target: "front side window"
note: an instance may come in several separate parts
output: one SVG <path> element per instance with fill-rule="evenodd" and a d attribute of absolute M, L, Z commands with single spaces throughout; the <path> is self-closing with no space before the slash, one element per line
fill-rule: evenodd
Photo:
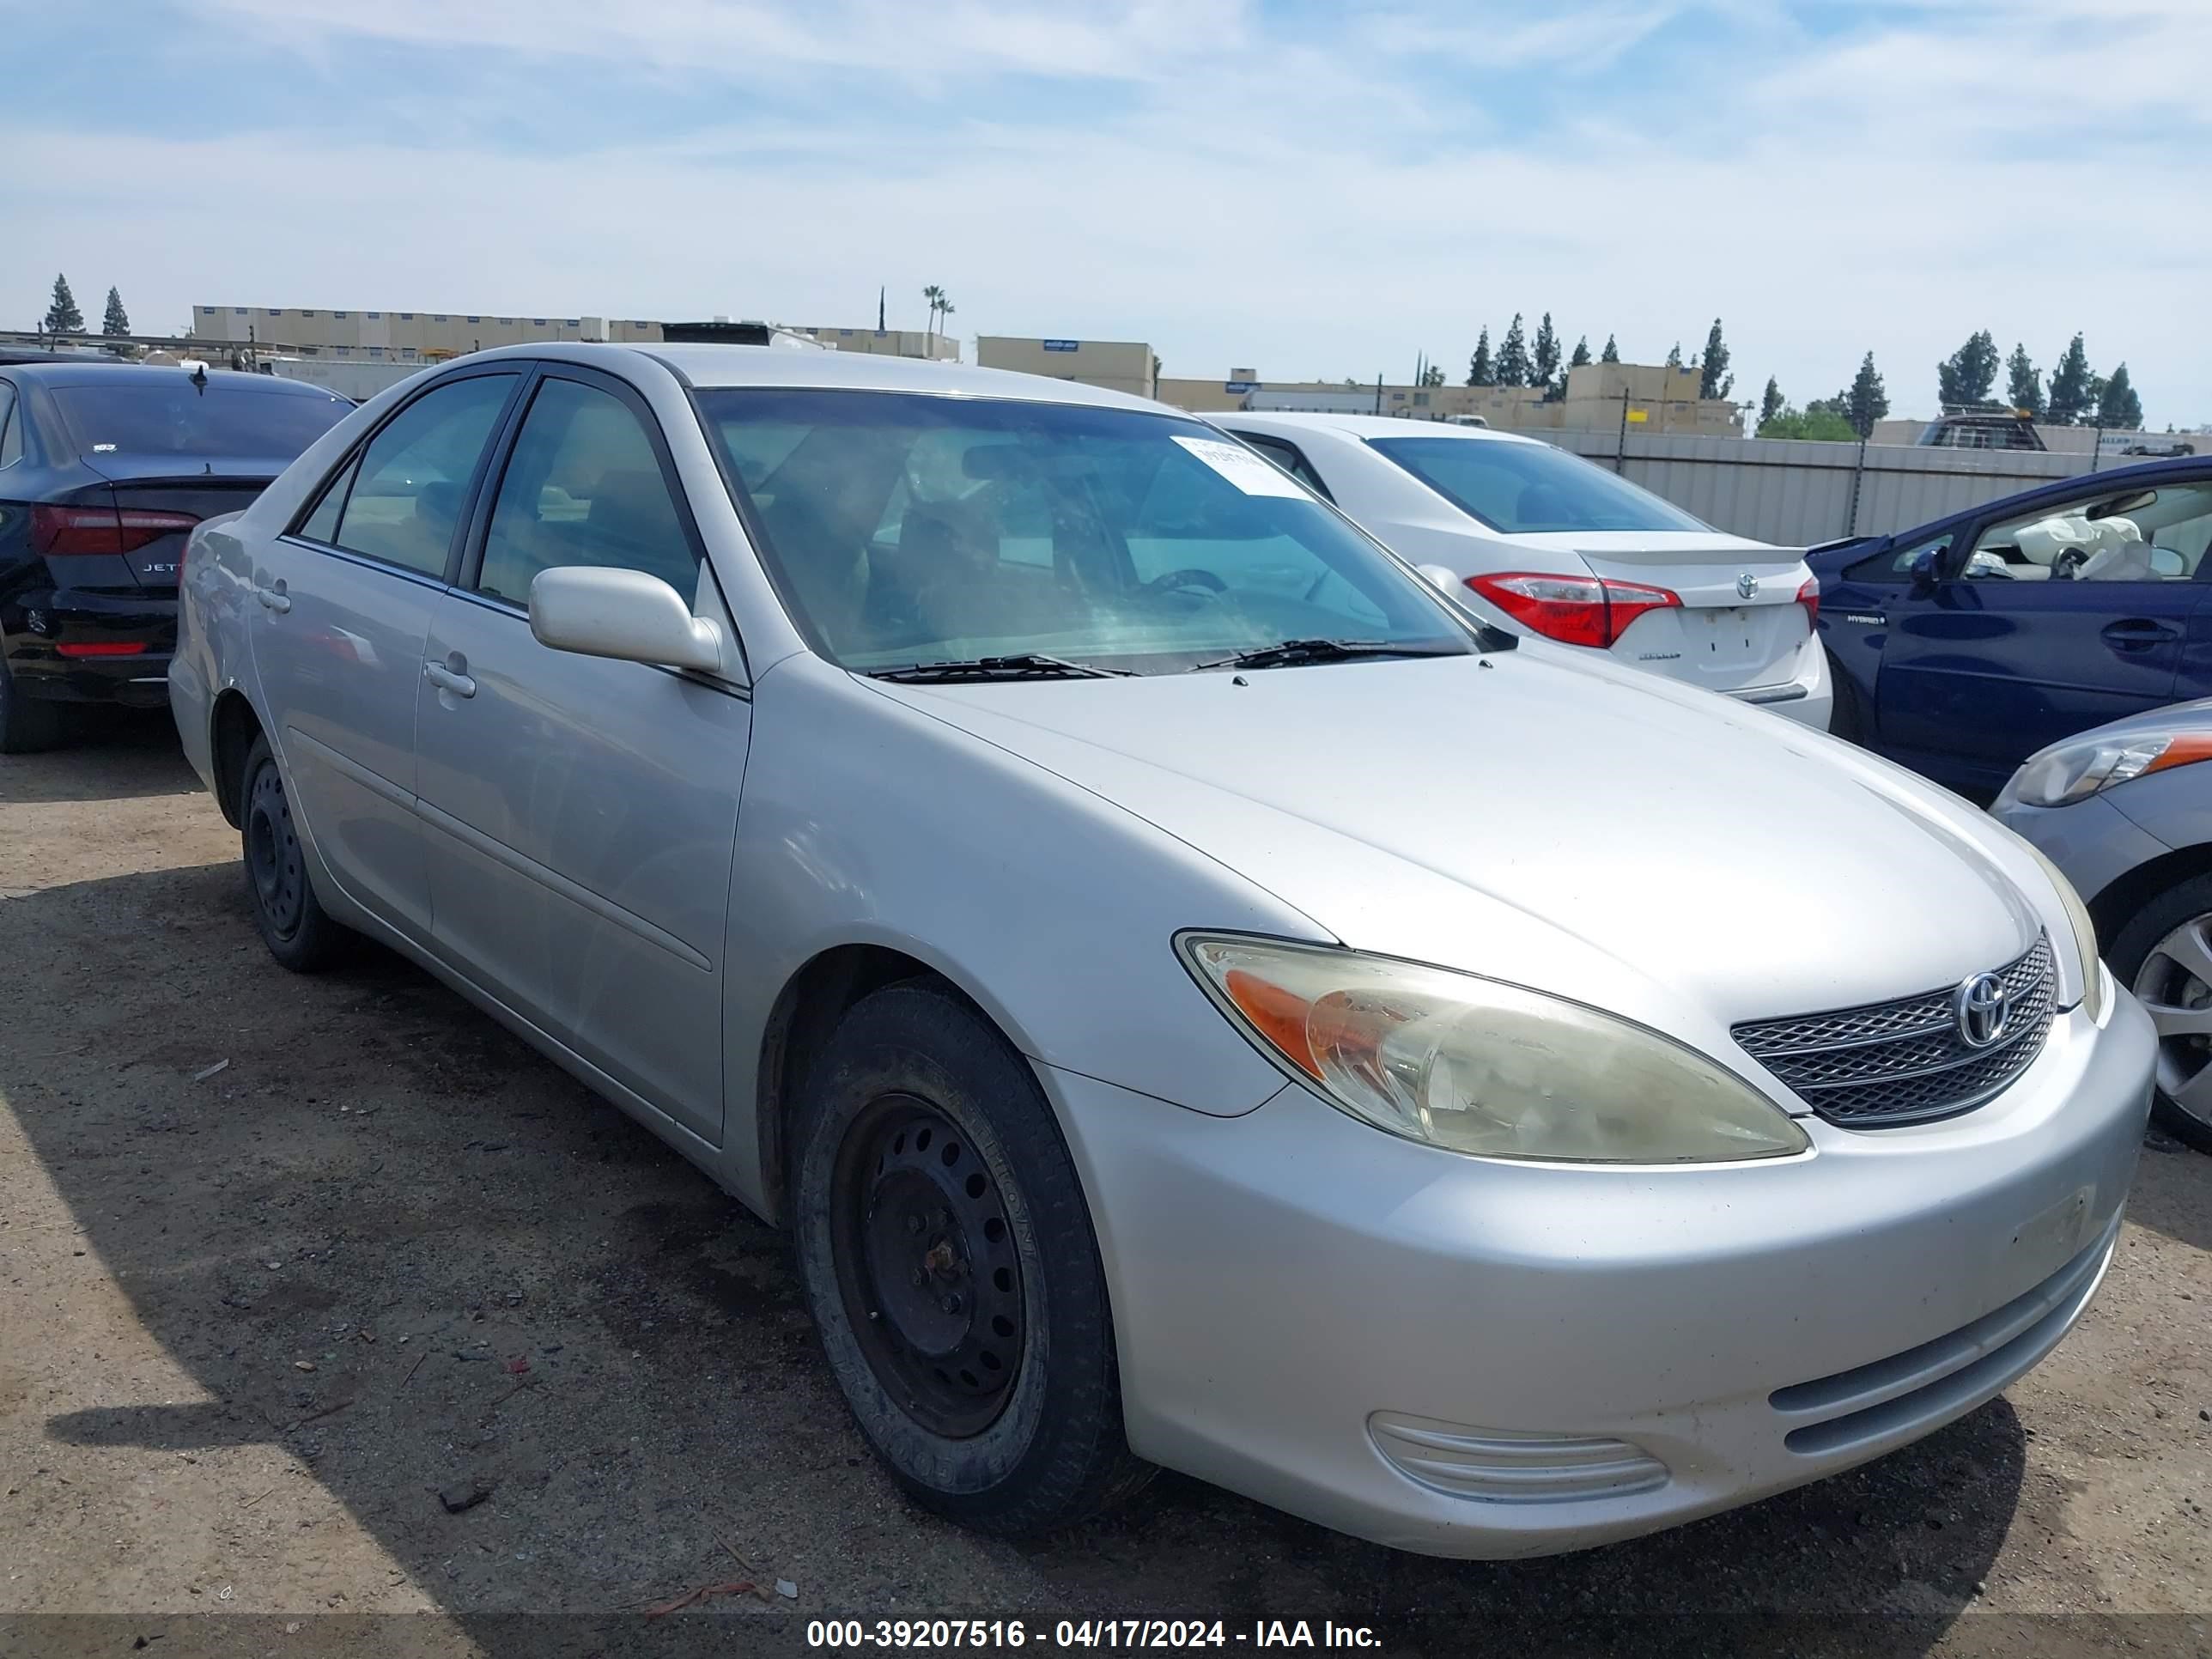
<path fill-rule="evenodd" d="M 1960 574 L 1967 580 L 2031 581 L 2189 581 L 2197 578 L 2212 538 L 2212 479 L 2097 495 L 2006 518 L 1986 526 L 1976 538 Z"/>
<path fill-rule="evenodd" d="M 204 459 L 222 458 L 289 463 L 352 410 L 353 404 L 332 393 L 234 376 L 207 376 L 204 383 L 178 374 L 156 380 L 122 375 L 49 388 L 81 457 L 91 462 L 109 455 Z"/>
<path fill-rule="evenodd" d="M 754 387 L 702 390 L 699 401 L 787 606 L 830 659 L 860 672 L 1036 653 L 1142 672 L 1170 672 L 1292 640 L 1347 639 L 1439 653 L 1472 650 L 1472 637 L 1441 600 L 1291 478 L 1218 431 L 1195 422 L 1145 411 L 915 394 Z"/>
<path fill-rule="evenodd" d="M 536 574 L 550 567 L 582 565 L 635 569 L 665 580 L 689 600 L 697 584 L 697 558 L 646 428 L 628 404 L 606 392 L 573 380 L 547 380 L 534 396 L 504 474 L 489 528 L 477 587 L 488 595 L 526 606 Z"/>
<path fill-rule="evenodd" d="M 1625 531 L 1709 531 L 1711 526 L 1619 476 L 1545 443 L 1465 438 L 1421 437 L 1370 439 L 1370 447 L 1488 528 L 1511 533 Z"/>
<path fill-rule="evenodd" d="M 1953 533 L 1948 532 L 1941 535 L 1911 543 L 1892 552 L 1878 554 L 1848 568 L 1844 573 L 1846 580 L 1860 582 L 1899 581 L 1907 579 L 1923 557 L 1930 557 L 1939 568 L 1951 549 Z"/>
<path fill-rule="evenodd" d="M 514 388 L 514 374 L 478 375 L 442 385 L 416 398 L 390 422 L 365 448 L 331 542 L 342 548 L 429 575 L 443 577 L 450 546 L 474 473 L 495 422 Z"/>

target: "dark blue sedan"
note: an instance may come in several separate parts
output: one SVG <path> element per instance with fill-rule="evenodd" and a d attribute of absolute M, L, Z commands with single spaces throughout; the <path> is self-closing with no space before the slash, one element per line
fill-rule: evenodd
<path fill-rule="evenodd" d="M 59 359 L 0 364 L 0 754 L 48 747 L 69 733 L 68 714 L 89 702 L 166 708 L 180 562 L 187 535 L 202 519 L 244 508 L 303 449 L 354 406 L 321 388 L 264 375 Z"/>
<path fill-rule="evenodd" d="M 1818 623 L 1833 668 L 1833 731 L 1975 799 L 1988 799 L 2028 755 L 2070 734 L 2169 702 L 2212 695 L 2212 458 L 2186 458 L 2064 479 L 1896 535 L 1835 544 L 1807 555 L 1822 587 Z"/>

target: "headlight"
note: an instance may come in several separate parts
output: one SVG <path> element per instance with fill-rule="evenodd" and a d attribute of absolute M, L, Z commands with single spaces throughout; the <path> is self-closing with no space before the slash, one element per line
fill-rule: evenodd
<path fill-rule="evenodd" d="M 1784 1156 L 1806 1150 L 1808 1139 L 1783 1110 L 1722 1066 L 1653 1031 L 1579 1005 L 1481 977 L 1342 951 L 1235 938 L 1183 935 L 1177 943 L 1200 983 L 1265 1054 L 1351 1115 L 1391 1133 L 1460 1152 L 1487 1157 L 1589 1163 L 1708 1163 Z"/>
<path fill-rule="evenodd" d="M 2082 1006 L 2095 1024 L 2103 1024 L 2109 1000 L 2107 978 L 2102 971 L 2094 921 L 2070 881 L 2039 848 L 2021 837 L 2021 844 L 2031 854 L 2055 888 L 2072 933 L 2078 980 L 2083 988 Z"/>
<path fill-rule="evenodd" d="M 1997 799 L 1996 810 L 2014 803 L 2040 807 L 2055 807 L 2086 799 L 2117 784 L 2171 767 L 2212 758 L 2212 733 L 2200 729 L 2153 729 L 2100 738 L 2093 733 L 2057 744 L 2028 758 L 2008 782 Z"/>

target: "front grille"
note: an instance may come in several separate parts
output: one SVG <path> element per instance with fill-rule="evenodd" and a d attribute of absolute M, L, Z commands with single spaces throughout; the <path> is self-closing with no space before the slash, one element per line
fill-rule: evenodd
<path fill-rule="evenodd" d="M 1976 1049 L 1960 1037 L 1953 1010 L 1953 989 L 1945 988 L 1887 1003 L 1740 1024 L 1731 1030 L 1736 1042 L 1825 1119 L 1852 1127 L 1920 1121 L 1962 1112 L 1989 1099 L 2023 1073 L 2041 1050 L 2051 1022 L 2056 988 L 2053 956 L 2046 937 L 2039 937 L 2032 949 L 1997 972 L 2010 998 L 2006 1034 L 1996 1046 Z"/>

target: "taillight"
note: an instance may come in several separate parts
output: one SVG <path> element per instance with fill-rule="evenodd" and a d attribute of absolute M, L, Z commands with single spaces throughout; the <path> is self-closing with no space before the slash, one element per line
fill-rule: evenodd
<path fill-rule="evenodd" d="M 1511 572 L 1480 574 L 1467 579 L 1467 586 L 1545 637 L 1571 644 L 1606 648 L 1615 643 L 1635 619 L 1650 611 L 1681 605 L 1678 594 L 1660 587 L 1600 578 Z"/>
<path fill-rule="evenodd" d="M 57 653 L 64 658 L 121 657 L 142 654 L 149 648 L 143 641 L 79 641 L 58 642 L 55 647 Z"/>
<path fill-rule="evenodd" d="M 70 506 L 37 505 L 31 508 L 30 539 L 33 551 L 44 556 L 118 556 L 134 551 L 165 537 L 192 530 L 199 521 L 191 514 L 143 509 Z"/>
<path fill-rule="evenodd" d="M 1811 576 L 1802 585 L 1796 596 L 1796 603 L 1804 608 L 1808 617 L 1808 634 L 1816 633 L 1820 592 L 1819 577 Z"/>

